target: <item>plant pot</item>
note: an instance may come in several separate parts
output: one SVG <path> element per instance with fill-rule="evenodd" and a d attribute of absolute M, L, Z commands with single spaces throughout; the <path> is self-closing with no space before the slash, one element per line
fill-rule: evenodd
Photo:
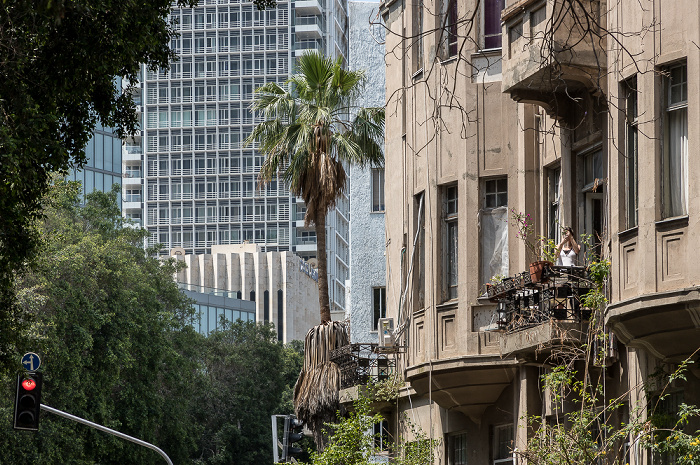
<path fill-rule="evenodd" d="M 492 286 L 494 285 L 490 283 L 486 283 L 486 294 L 488 298 L 490 298 L 494 297 L 495 293 L 495 286 Z"/>
<path fill-rule="evenodd" d="M 537 261 L 530 264 L 529 267 L 530 275 L 532 283 L 546 282 L 547 280 L 546 276 L 543 276 L 543 272 L 545 268 L 553 265 L 552 261 Z"/>

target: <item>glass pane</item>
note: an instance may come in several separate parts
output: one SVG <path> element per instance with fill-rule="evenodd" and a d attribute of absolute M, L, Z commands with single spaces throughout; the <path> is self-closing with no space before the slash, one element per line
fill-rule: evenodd
<path fill-rule="evenodd" d="M 496 206 L 496 196 L 494 195 L 487 195 L 486 198 L 486 208 L 495 208 Z"/>
<path fill-rule="evenodd" d="M 498 200 L 497 199 L 498 206 L 507 206 L 507 193 L 500 193 L 497 198 Z"/>
<path fill-rule="evenodd" d="M 507 178 L 502 178 L 504 179 L 499 179 L 497 182 L 497 188 L 499 192 L 506 192 L 507 190 Z"/>

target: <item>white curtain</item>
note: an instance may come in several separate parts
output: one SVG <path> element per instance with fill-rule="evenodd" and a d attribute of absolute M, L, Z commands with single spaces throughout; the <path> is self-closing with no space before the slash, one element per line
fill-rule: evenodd
<path fill-rule="evenodd" d="M 509 276 L 508 225 L 508 207 L 500 207 L 481 211 L 481 223 L 480 227 L 481 239 L 481 278 L 482 282 L 489 282 L 492 276 L 498 275 Z"/>
<path fill-rule="evenodd" d="M 667 190 L 666 198 L 667 204 L 667 209 L 666 216 L 670 217 L 684 215 L 686 211 L 687 185 L 688 130 L 687 107 L 669 112 L 669 134 L 668 173 L 666 178 Z"/>

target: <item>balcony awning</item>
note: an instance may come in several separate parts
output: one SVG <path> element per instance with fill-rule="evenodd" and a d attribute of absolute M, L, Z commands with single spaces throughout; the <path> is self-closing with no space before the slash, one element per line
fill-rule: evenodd
<path fill-rule="evenodd" d="M 656 357 L 667 362 L 674 363 L 682 361 L 700 347 L 700 289 L 694 287 L 681 290 L 644 295 L 609 305 L 606 311 L 606 323 L 624 344 L 646 350 Z"/>
<path fill-rule="evenodd" d="M 406 373 L 407 379 L 417 394 L 426 396 L 431 395 L 433 400 L 443 408 L 460 412 L 478 422 L 486 409 L 497 402 L 506 387 L 511 385 L 517 371 L 518 362 L 514 359 L 504 359 L 492 356 L 469 356 L 429 362 L 410 367 Z"/>

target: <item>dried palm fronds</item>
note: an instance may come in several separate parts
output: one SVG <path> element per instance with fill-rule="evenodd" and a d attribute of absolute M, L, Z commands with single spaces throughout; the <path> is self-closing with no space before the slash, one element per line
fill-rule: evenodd
<path fill-rule="evenodd" d="M 340 369 L 336 364 L 330 361 L 330 354 L 332 350 L 348 344 L 349 340 L 346 324 L 339 322 L 329 322 L 331 323 L 318 325 L 310 329 L 305 339 L 304 365 L 295 386 L 294 397 L 294 404 L 297 417 L 306 423 L 313 433 L 316 444 L 320 452 L 326 444 L 323 435 L 323 428 L 326 423 L 334 421 L 339 405 Z"/>

